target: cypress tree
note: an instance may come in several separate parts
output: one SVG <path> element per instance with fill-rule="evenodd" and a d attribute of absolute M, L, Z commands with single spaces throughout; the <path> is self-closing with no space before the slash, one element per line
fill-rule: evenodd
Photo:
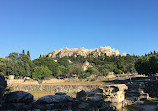
<path fill-rule="evenodd" d="M 26 51 L 22 50 L 22 53 L 25 54 L 25 52 Z"/>
<path fill-rule="evenodd" d="M 30 58 L 30 53 L 31 52 L 27 51 L 27 54 Z"/>

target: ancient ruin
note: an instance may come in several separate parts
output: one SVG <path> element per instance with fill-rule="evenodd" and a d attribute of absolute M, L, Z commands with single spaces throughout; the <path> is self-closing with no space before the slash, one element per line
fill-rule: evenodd
<path fill-rule="evenodd" d="M 114 55 L 115 56 L 119 56 L 120 54 L 118 50 L 113 49 L 109 46 L 105 47 L 100 47 L 99 49 L 95 48 L 97 49 L 85 49 L 84 47 L 80 48 L 68 49 L 70 48 L 65 48 L 58 50 L 56 50 L 47 54 L 46 54 L 41 57 L 49 57 L 54 58 L 58 57 L 60 58 L 66 56 L 75 56 L 77 57 L 78 55 L 86 57 L 86 56 L 91 55 L 94 57 L 103 56 L 110 56 Z M 122 53 L 124 54 L 121 54 L 121 56 L 126 56 L 126 53 Z"/>
<path fill-rule="evenodd" d="M 27 111 L 29 110 L 34 111 L 38 110 L 39 111 L 47 111 L 49 110 L 60 111 L 103 111 L 108 110 L 113 111 L 117 109 L 121 108 L 125 105 L 121 104 L 124 103 L 125 99 L 125 94 L 124 90 L 127 89 L 127 86 L 123 84 L 113 85 L 108 85 L 96 86 L 98 85 L 91 86 L 87 85 L 86 88 L 84 84 L 81 88 L 81 86 L 76 86 L 66 85 L 62 88 L 61 84 L 60 86 L 46 85 L 27 85 L 15 86 L 15 83 L 14 86 L 14 91 L 16 87 L 17 88 L 20 88 L 19 91 L 10 92 L 6 94 L 2 94 L 1 97 L 0 110 L 6 111 L 9 110 L 16 111 L 18 110 L 23 111 Z M 29 88 L 28 90 L 51 90 L 55 92 L 59 92 L 54 95 L 47 95 L 43 97 L 39 98 L 36 102 L 33 98 L 33 95 L 27 92 L 21 90 L 27 90 L 27 88 Z M 78 92 L 75 99 L 69 96 L 62 92 L 68 92 L 73 90 L 71 89 L 78 91 Z M 4 76 L 1 76 L 1 77 L 5 84 L 5 81 Z M 6 84 L 4 88 L 2 84 L 0 85 L 3 87 L 3 91 L 6 87 Z M 82 90 L 85 89 L 86 91 Z"/>
<path fill-rule="evenodd" d="M 5 76 L 0 75 L 1 84 L 0 82 L 1 93 L 0 100 L 1 100 L 0 105 L 0 110 L 3 111 L 9 111 L 7 110 L 16 111 L 115 111 L 120 110 L 124 107 L 128 105 L 135 104 L 143 104 L 145 100 L 147 100 L 151 97 L 158 97 L 158 91 L 156 87 L 157 87 L 158 83 L 157 76 L 147 77 L 137 77 L 126 79 L 127 83 L 125 84 L 120 84 L 98 85 L 55 85 L 33 84 L 32 85 L 26 84 L 12 84 L 14 85 L 9 84 L 9 86 L 14 90 L 18 90 L 16 91 L 5 94 L 7 83 L 4 77 Z M 47 95 L 35 100 L 34 99 L 33 95 L 27 92 L 24 92 L 28 90 L 36 91 L 40 91 L 57 92 L 53 95 Z M 76 92 L 76 97 L 73 98 L 67 95 L 67 93 L 71 93 L 72 92 Z M 26 78 L 24 79 L 28 79 L 30 78 Z M 156 108 L 156 104 L 154 107 Z"/>

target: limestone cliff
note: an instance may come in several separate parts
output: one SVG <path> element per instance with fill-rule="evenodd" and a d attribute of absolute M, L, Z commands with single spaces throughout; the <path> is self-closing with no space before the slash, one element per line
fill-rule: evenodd
<path fill-rule="evenodd" d="M 102 47 L 94 49 L 86 49 L 82 47 L 83 48 L 76 48 L 72 49 L 64 48 L 60 50 L 56 50 L 47 54 L 43 55 L 43 57 L 49 57 L 54 58 L 58 57 L 60 58 L 66 56 L 72 56 L 72 55 L 77 57 L 78 55 L 85 56 L 85 57 L 90 54 L 91 54 L 95 57 L 107 55 L 105 56 L 112 56 L 112 55 L 116 56 L 120 55 L 119 52 L 119 51 L 114 49 L 113 47 L 113 49 L 109 46 L 106 47 Z M 124 53 L 122 54 L 121 55 L 122 56 L 126 56 L 126 54 Z"/>

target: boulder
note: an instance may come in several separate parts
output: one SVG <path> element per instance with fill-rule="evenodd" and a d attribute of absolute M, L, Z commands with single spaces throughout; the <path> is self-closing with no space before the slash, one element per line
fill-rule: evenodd
<path fill-rule="evenodd" d="M 86 97 L 87 95 L 85 91 L 83 90 L 79 92 L 77 92 L 76 99 L 80 101 L 86 101 Z"/>
<path fill-rule="evenodd" d="M 23 103 L 28 104 L 33 102 L 34 101 L 33 96 L 33 95 L 27 92 L 21 91 L 16 91 L 14 92 L 10 92 L 10 93 L 5 95 L 5 103 Z"/>
<path fill-rule="evenodd" d="M 89 108 L 89 103 L 81 102 L 81 104 L 79 104 L 78 108 L 79 106 L 79 109 L 85 110 Z"/>
<path fill-rule="evenodd" d="M 93 97 L 91 100 L 91 101 L 96 102 L 101 101 L 101 97 L 99 96 L 95 96 L 97 97 Z"/>
<path fill-rule="evenodd" d="M 0 101 L 2 98 L 4 93 L 7 86 L 7 81 L 6 81 L 4 76 L 0 74 Z"/>
<path fill-rule="evenodd" d="M 66 95 L 46 95 L 46 96 L 39 98 L 36 102 L 36 103 L 41 104 L 47 104 L 56 103 L 68 101 L 72 101 L 73 100 L 70 96 Z"/>
<path fill-rule="evenodd" d="M 66 100 L 70 102 L 73 101 L 73 98 L 67 95 L 61 95 L 66 98 Z"/>

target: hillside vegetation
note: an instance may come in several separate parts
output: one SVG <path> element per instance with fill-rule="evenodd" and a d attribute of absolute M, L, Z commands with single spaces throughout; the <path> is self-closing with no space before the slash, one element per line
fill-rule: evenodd
<path fill-rule="evenodd" d="M 38 79 L 43 80 L 41 79 L 46 79 L 54 77 L 58 77 L 61 75 L 68 78 L 73 76 L 75 75 L 80 78 L 86 78 L 93 74 L 97 75 L 98 76 L 106 76 L 110 73 L 108 72 L 113 72 L 116 74 L 130 73 L 134 73 L 138 72 L 140 74 L 145 74 L 147 75 L 154 74 L 158 73 L 158 55 L 155 51 L 150 54 L 146 54 L 143 56 L 139 56 L 131 55 L 127 54 L 126 56 L 108 56 L 104 55 L 96 57 L 90 54 L 86 57 L 82 56 L 78 56 L 60 57 L 54 58 L 44 57 L 40 57 L 37 59 L 31 60 L 30 54 L 28 50 L 26 54 L 25 55 L 25 51 L 23 49 L 22 53 L 18 53 L 14 52 L 9 54 L 6 58 L 0 58 L 0 74 L 2 74 L 6 76 L 10 75 L 14 75 L 16 79 L 17 78 L 32 77 L 30 78 Z M 85 70 L 82 65 L 86 62 L 89 63 L 89 67 Z"/>

